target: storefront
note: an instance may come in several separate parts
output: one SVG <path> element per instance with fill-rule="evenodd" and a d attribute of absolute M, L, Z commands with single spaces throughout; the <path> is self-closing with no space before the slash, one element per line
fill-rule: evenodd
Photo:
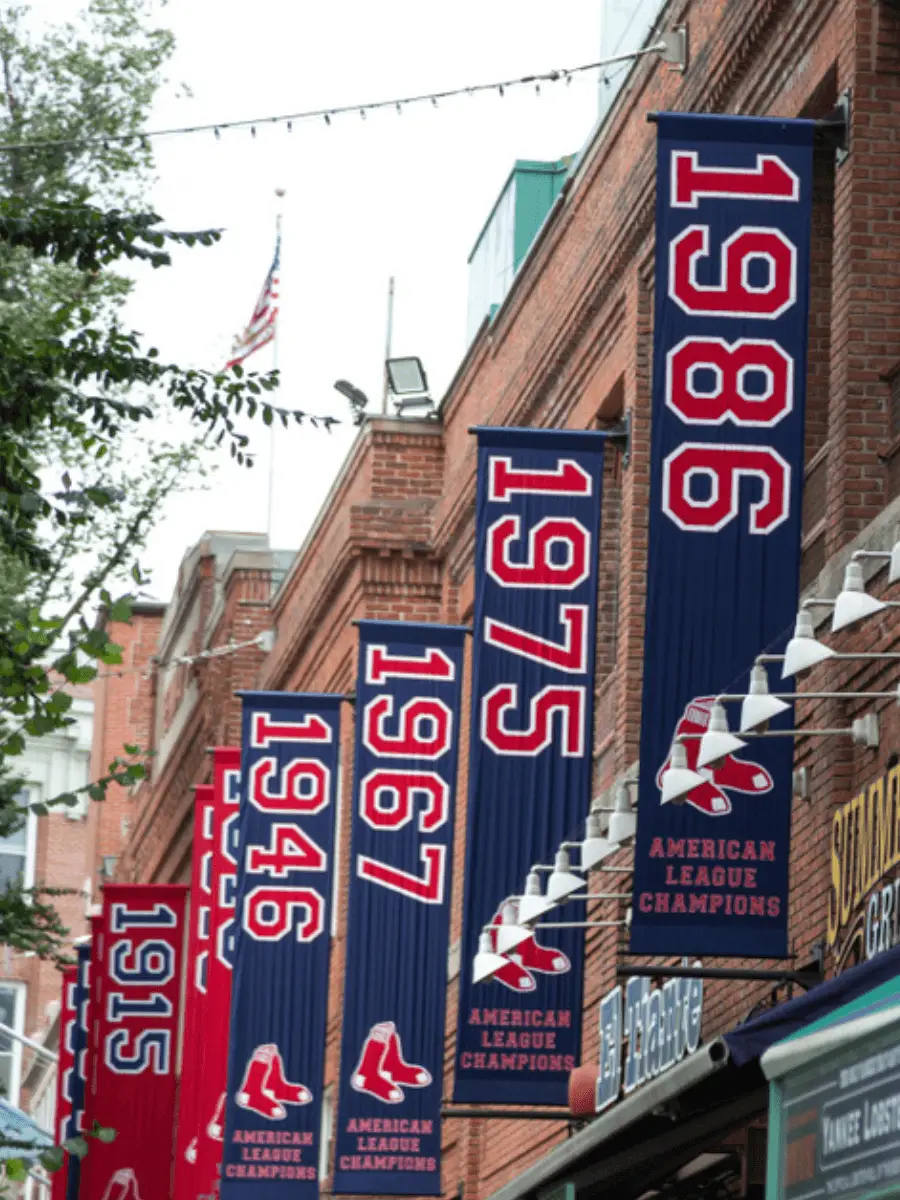
<path fill-rule="evenodd" d="M 655 1200 L 723 1200 L 730 1196 L 770 1200 L 871 1200 L 900 1192 L 900 947 L 895 947 L 699 1046 L 672 1066 L 605 1107 L 584 1127 L 489 1199 L 494 1200 L 607 1200 Z M 845 1117 L 859 1088 L 859 1138 L 866 1137 L 884 1184 L 843 1188 L 842 1145 L 851 1146 L 853 1117 Z M 829 1138 L 825 1173 L 818 1168 L 812 1142 L 827 1127 Z M 823 1115 L 831 1119 L 832 1108 L 842 1119 L 841 1127 L 821 1124 Z M 829 1110 L 814 1109 L 819 1086 Z M 629 1055 L 627 1038 L 621 1047 L 624 1078 Z M 598 1103 L 605 1103 L 600 1087 L 603 1072 L 596 1070 Z"/>

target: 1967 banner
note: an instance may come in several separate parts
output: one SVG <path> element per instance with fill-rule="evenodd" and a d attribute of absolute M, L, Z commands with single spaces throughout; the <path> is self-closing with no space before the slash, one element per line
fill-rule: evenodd
<path fill-rule="evenodd" d="M 675 738 L 683 739 L 689 767 L 694 768 L 716 694 L 747 692 L 750 669 L 758 653 L 777 648 L 793 624 L 798 599 L 809 279 L 813 123 L 808 121 L 661 114 L 658 129 L 655 326 L 649 548 L 638 819 L 631 950 L 644 955 L 786 956 L 792 743 L 787 739 L 758 740 L 710 767 L 707 778 L 679 804 L 661 805 L 660 779 Z M 740 709 L 731 707 L 734 729 Z"/>
<path fill-rule="evenodd" d="M 580 1057 L 583 931 L 555 930 L 536 934 L 517 947 L 490 981 L 472 983 L 472 966 L 482 931 L 492 931 L 507 897 L 521 895 L 530 866 L 547 862 L 564 839 L 580 835 L 590 806 L 597 559 L 605 436 L 601 433 L 498 428 L 478 430 L 475 630 L 466 866 L 454 1099 L 461 1102 L 566 1104 L 568 1076 Z"/>
<path fill-rule="evenodd" d="M 360 626 L 349 906 L 334 1192 L 361 1195 L 440 1195 L 440 1120 L 456 778 L 465 628 L 365 620 Z"/>
<path fill-rule="evenodd" d="M 243 694 L 241 813 L 230 1038 L 221 1191 L 222 1200 L 269 1197 L 273 1200 L 318 1200 L 319 1139 L 327 1018 L 328 974 L 340 696 L 252 692 Z"/>

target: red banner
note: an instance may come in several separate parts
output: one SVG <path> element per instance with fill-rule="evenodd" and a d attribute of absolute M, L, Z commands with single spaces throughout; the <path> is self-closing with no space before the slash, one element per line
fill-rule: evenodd
<path fill-rule="evenodd" d="M 232 958 L 237 860 L 237 839 L 240 786 L 240 749 L 218 746 L 214 752 L 214 808 L 212 861 L 211 870 L 213 899 L 207 979 L 201 1046 L 201 1066 L 195 1092 L 199 1125 L 198 1154 L 195 1175 L 198 1196 L 208 1196 L 217 1191 L 223 1144 L 228 1042 L 230 1021 Z"/>
<path fill-rule="evenodd" d="M 104 929 L 96 973 L 100 981 L 92 993 L 92 1001 L 99 1000 L 90 1019 L 97 1040 L 87 1118 L 117 1131 L 113 1143 L 92 1142 L 80 1191 L 80 1200 L 163 1200 L 170 1195 L 176 1091 L 175 1071 L 181 994 L 186 888 L 179 885 L 109 884 L 104 890 Z"/>
<path fill-rule="evenodd" d="M 184 1025 L 180 1076 L 176 1143 L 174 1200 L 194 1200 L 198 1192 L 197 1167 L 200 1141 L 207 1118 L 200 1108 L 205 1042 L 205 1010 L 208 993 L 208 967 L 210 954 L 212 906 L 214 892 L 213 867 L 215 803 L 213 785 L 198 785 L 195 789 L 192 874 L 190 896 L 190 923 L 188 941 Z"/>
<path fill-rule="evenodd" d="M 75 999 L 78 972 L 76 967 L 65 968 L 62 974 L 61 1004 L 59 1018 L 60 1031 L 56 1086 L 56 1112 L 54 1136 L 58 1144 L 73 1136 L 70 1127 L 72 1108 L 68 1083 L 75 1065 L 74 1045 L 73 1036 L 78 1017 Z M 68 1155 L 63 1167 L 52 1175 L 51 1200 L 65 1200 L 68 1177 Z"/>
<path fill-rule="evenodd" d="M 88 1028 L 85 1062 L 85 1079 L 84 1110 L 82 1130 L 91 1130 L 94 1118 L 94 1102 L 98 1057 L 99 1019 L 103 974 L 102 969 L 105 928 L 105 909 L 91 918 L 91 962 L 88 989 L 89 996 L 87 1020 Z M 86 1167 L 81 1174 L 84 1181 Z"/>

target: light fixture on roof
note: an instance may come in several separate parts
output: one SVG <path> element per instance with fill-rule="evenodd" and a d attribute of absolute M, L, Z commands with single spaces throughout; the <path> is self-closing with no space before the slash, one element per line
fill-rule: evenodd
<path fill-rule="evenodd" d="M 406 413 L 420 413 L 426 416 L 435 415 L 436 406 L 429 392 L 427 377 L 420 359 L 414 356 L 398 358 L 387 358 L 385 365 L 386 374 L 390 390 L 396 398 L 394 406 L 399 417 Z"/>
<path fill-rule="evenodd" d="M 334 388 L 349 401 L 354 414 L 352 422 L 356 425 L 361 425 L 365 419 L 365 411 L 369 403 L 368 398 L 363 391 L 348 381 L 340 379 L 333 384 Z"/>

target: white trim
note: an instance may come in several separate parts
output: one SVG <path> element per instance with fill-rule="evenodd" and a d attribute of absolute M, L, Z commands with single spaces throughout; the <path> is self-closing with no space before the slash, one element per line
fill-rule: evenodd
<path fill-rule="evenodd" d="M 802 1036 L 790 1037 L 777 1043 L 764 1052 L 760 1059 L 760 1065 L 766 1079 L 770 1081 L 809 1064 L 827 1054 L 846 1047 L 857 1040 L 896 1026 L 900 1028 L 900 1003 L 887 1008 L 838 1023 Z"/>
<path fill-rule="evenodd" d="M 0 990 L 12 991 L 15 996 L 12 1027 L 19 1035 L 24 1036 L 25 1008 L 27 989 L 25 982 L 9 979 L 0 980 Z M 5 1098 L 9 1104 L 19 1108 L 22 1074 L 22 1043 L 15 1037 L 11 1050 L 11 1065 L 9 1090 Z"/>

